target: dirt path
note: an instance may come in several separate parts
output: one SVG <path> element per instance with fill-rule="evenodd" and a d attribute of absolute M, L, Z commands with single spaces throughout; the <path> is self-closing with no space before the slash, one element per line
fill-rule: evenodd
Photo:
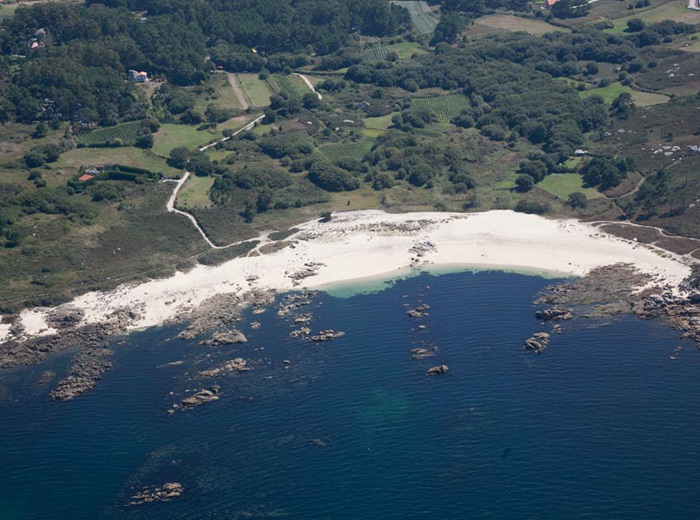
<path fill-rule="evenodd" d="M 244 92 L 237 79 L 235 74 L 231 73 L 227 73 L 228 80 L 238 100 L 242 110 L 247 110 L 250 106 Z"/>
<path fill-rule="evenodd" d="M 189 219 L 196 229 L 206 242 L 212 249 L 226 249 L 249 240 L 238 241 L 227 245 L 221 246 L 217 246 L 207 235 L 193 215 L 185 211 L 180 210 L 175 207 L 176 200 L 180 190 L 192 173 L 186 170 L 185 173 L 181 179 L 176 180 L 168 179 L 162 182 L 173 182 L 177 184 L 166 204 L 166 208 L 168 212 L 182 215 Z M 228 140 L 244 131 L 251 129 L 266 116 L 262 115 L 252 121 L 229 136 L 223 138 L 203 147 L 199 148 L 199 151 L 203 151 L 217 144 Z M 261 243 L 254 249 L 256 250 L 267 242 L 269 242 L 266 235 L 261 236 Z"/>
<path fill-rule="evenodd" d="M 293 73 L 293 74 L 298 76 L 304 81 L 307 86 L 312 92 L 316 94 L 319 100 L 322 100 L 323 98 L 321 94 L 315 90 L 314 86 L 308 78 L 302 74 L 298 73 Z"/>

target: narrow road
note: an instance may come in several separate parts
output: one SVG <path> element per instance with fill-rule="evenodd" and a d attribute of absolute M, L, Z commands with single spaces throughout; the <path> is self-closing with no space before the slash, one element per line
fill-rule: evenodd
<path fill-rule="evenodd" d="M 316 94 L 319 100 L 322 100 L 323 98 L 321 94 L 315 90 L 314 86 L 308 78 L 302 74 L 298 73 L 293 73 L 293 74 L 298 76 L 304 81 L 307 86 L 312 92 Z"/>
<path fill-rule="evenodd" d="M 216 246 L 201 227 L 193 215 L 185 211 L 180 210 L 175 207 L 177 197 L 180 190 L 192 173 L 185 169 L 183 177 L 177 180 L 171 179 L 167 179 L 162 182 L 173 182 L 177 184 L 166 204 L 166 208 L 168 212 L 182 215 L 189 219 L 208 245 L 213 249 L 226 249 L 249 240 L 237 241 L 224 246 Z M 230 135 L 198 149 L 199 151 L 203 151 L 217 144 L 228 140 L 236 136 L 242 132 L 252 129 L 258 122 L 264 119 L 265 115 L 261 115 L 246 125 Z M 261 244 L 258 244 L 257 249 L 266 241 L 266 235 L 262 237 Z"/>
<path fill-rule="evenodd" d="M 247 110 L 250 106 L 241 87 L 238 82 L 236 75 L 233 73 L 227 73 L 228 80 L 240 105 L 242 110 Z"/>

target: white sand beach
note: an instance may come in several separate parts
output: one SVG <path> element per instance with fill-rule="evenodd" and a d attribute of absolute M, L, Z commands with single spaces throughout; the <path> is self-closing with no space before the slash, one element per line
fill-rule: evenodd
<path fill-rule="evenodd" d="M 655 283 L 674 289 L 690 272 L 691 260 L 656 248 L 605 234 L 594 226 L 574 220 L 556 220 L 504 210 L 470 214 L 430 213 L 391 214 L 375 210 L 334 214 L 332 221 L 327 223 L 312 221 L 299 226 L 300 231 L 288 239 L 292 245 L 272 253 L 238 258 L 214 267 L 200 266 L 170 277 L 139 284 L 126 284 L 113 291 L 88 293 L 67 304 L 85 311 L 84 323 L 95 323 L 116 310 L 126 308 L 137 309 L 141 317 L 132 324 L 133 329 L 162 324 L 186 313 L 211 296 L 221 293 L 245 293 L 257 288 L 284 291 L 319 287 L 330 284 L 429 266 L 471 266 L 556 272 L 571 275 L 584 275 L 593 268 L 620 263 L 632 264 L 641 271 L 654 277 Z M 49 309 L 36 309 L 23 312 L 20 318 L 28 336 L 53 333 L 46 323 L 45 316 Z M 295 280 L 294 275 L 308 269 L 315 270 L 315 275 Z M 9 337 L 9 324 L 0 327 L 0 342 Z M 422 248 L 422 257 L 416 254 Z"/>

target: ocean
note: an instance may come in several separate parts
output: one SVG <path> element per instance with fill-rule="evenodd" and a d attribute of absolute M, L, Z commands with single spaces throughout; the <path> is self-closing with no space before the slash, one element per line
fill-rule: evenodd
<path fill-rule="evenodd" d="M 92 391 L 70 402 L 51 402 L 46 394 L 68 369 L 72 353 L 63 353 L 44 364 L 0 373 L 0 520 L 160 519 L 196 520 L 283 518 L 304 520 L 409 519 L 697 519 L 700 515 L 700 445 L 695 438 L 700 428 L 700 350 L 659 321 L 642 321 L 630 316 L 605 320 L 578 318 L 563 323 L 563 334 L 552 334 L 548 348 L 540 355 L 525 351 L 522 344 L 533 332 L 552 330 L 534 318 L 533 300 L 552 280 L 500 271 L 435 275 L 425 274 L 386 285 L 384 289 L 357 294 L 345 288 L 316 295 L 299 313 L 312 313 L 311 330 L 343 330 L 344 337 L 321 343 L 290 337 L 291 317 L 278 318 L 276 306 L 257 316 L 247 311 L 238 327 L 250 340 L 244 344 L 214 347 L 177 339 L 177 327 L 155 328 L 113 341 L 115 366 Z M 182 496 L 169 502 L 129 505 L 131 495 L 145 486 L 160 486 L 169 481 L 184 485 Z M 220 399 L 187 411 L 166 412 L 184 397 L 215 384 L 220 385 Z M 253 370 L 206 379 L 197 374 L 238 356 L 246 359 Z M 405 311 L 428 303 L 427 316 L 410 319 Z M 428 367 L 445 364 L 451 369 L 446 375 L 426 376 Z M 411 359 L 411 349 L 421 347 L 435 354 L 425 359 Z"/>

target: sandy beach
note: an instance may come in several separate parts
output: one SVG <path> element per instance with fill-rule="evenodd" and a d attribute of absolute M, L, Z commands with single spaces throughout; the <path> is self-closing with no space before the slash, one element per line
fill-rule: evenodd
<path fill-rule="evenodd" d="M 298 226 L 299 232 L 288 238 L 289 246 L 272 253 L 238 258 L 215 267 L 200 266 L 168 278 L 137 284 L 126 284 L 113 291 L 88 293 L 67 304 L 85 311 L 83 324 L 96 323 L 118 309 L 136 309 L 140 316 L 129 328 L 135 329 L 158 325 L 185 315 L 210 296 L 226 293 L 242 294 L 255 289 L 273 289 L 279 291 L 322 287 L 335 283 L 371 277 L 389 277 L 391 273 L 440 266 L 489 267 L 539 272 L 543 271 L 582 276 L 594 268 L 619 263 L 631 264 L 641 271 L 652 276 L 657 284 L 672 290 L 690 274 L 690 260 L 663 250 L 605 234 L 594 226 L 573 220 L 554 220 L 505 210 L 471 214 L 427 213 L 390 214 L 375 210 L 334 214 L 332 222 L 322 223 L 315 220 Z M 53 334 L 45 319 L 48 309 L 25 310 L 19 317 L 27 336 Z M 9 338 L 10 326 L 3 324 L 0 328 L 0 342 Z"/>

